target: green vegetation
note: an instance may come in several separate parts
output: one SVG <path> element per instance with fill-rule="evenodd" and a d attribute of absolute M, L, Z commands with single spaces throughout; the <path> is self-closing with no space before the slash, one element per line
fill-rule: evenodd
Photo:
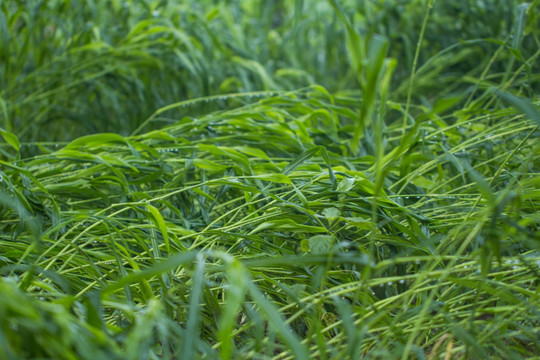
<path fill-rule="evenodd" d="M 406 1 L 287 0 L 265 1 L 83 1 L 0 1 L 0 359 L 407 359 L 532 358 L 540 352 L 540 115 L 538 95 L 540 88 L 540 1 Z"/>

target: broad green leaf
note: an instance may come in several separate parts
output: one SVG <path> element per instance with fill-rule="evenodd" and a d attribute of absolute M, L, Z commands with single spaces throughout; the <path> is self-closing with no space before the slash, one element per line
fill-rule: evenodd
<path fill-rule="evenodd" d="M 193 160 L 193 164 L 198 168 L 212 172 L 218 172 L 226 170 L 228 167 L 224 165 L 219 164 L 213 161 L 204 159 L 197 158 Z"/>
<path fill-rule="evenodd" d="M 415 185 L 422 188 L 427 189 L 428 189 L 435 185 L 436 184 L 432 181 L 423 176 L 419 175 L 418 175 L 414 177 L 411 182 Z"/>
<path fill-rule="evenodd" d="M 0 133 L 6 142 L 10 145 L 18 152 L 20 151 L 20 144 L 18 139 L 16 135 L 8 131 L 7 131 L 2 128 L 0 128 Z"/>
<path fill-rule="evenodd" d="M 251 147 L 245 146 L 237 146 L 233 148 L 247 155 L 254 157 L 258 157 L 267 160 L 269 160 L 267 154 L 263 151 L 259 149 Z"/>
<path fill-rule="evenodd" d="M 372 220 L 362 218 L 358 217 L 346 217 L 345 219 L 349 221 L 347 225 L 347 227 L 356 227 L 363 230 L 372 231 L 376 230 L 377 228 L 376 224 L 374 224 Z"/>
<path fill-rule="evenodd" d="M 355 178 L 344 177 L 342 181 L 340 181 L 337 187 L 336 191 L 345 193 L 349 191 L 354 187 L 356 180 Z"/>
<path fill-rule="evenodd" d="M 301 250 L 305 253 L 309 252 L 310 248 L 309 241 L 308 239 L 302 239 L 300 243 Z"/>
<path fill-rule="evenodd" d="M 322 213 L 328 220 L 332 222 L 339 217 L 340 217 L 341 213 L 337 208 L 331 207 L 329 208 L 325 208 Z"/>
<path fill-rule="evenodd" d="M 278 173 L 272 173 L 268 174 L 263 174 L 255 176 L 250 176 L 246 178 L 255 179 L 259 179 L 265 181 L 276 183 L 286 184 L 291 185 L 292 183 L 289 177 L 286 175 Z"/>
<path fill-rule="evenodd" d="M 303 233 L 304 232 L 313 232 L 318 233 L 327 231 L 324 227 L 312 226 L 300 224 L 291 219 L 278 219 L 264 222 L 251 231 L 250 234 L 255 234 L 261 231 L 269 229 L 275 231 L 283 231 Z"/>
<path fill-rule="evenodd" d="M 332 235 L 317 235 L 309 238 L 309 245 L 310 251 L 314 254 L 326 254 L 330 252 L 335 241 L 335 237 Z"/>
<path fill-rule="evenodd" d="M 102 133 L 98 134 L 84 136 L 77 139 L 69 143 L 65 148 L 67 150 L 73 149 L 81 147 L 95 147 L 110 143 L 115 143 L 128 144 L 125 138 L 117 134 L 111 133 Z"/>

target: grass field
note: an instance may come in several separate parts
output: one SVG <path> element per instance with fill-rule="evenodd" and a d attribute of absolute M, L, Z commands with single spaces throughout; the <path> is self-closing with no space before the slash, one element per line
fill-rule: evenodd
<path fill-rule="evenodd" d="M 153 1 L 16 1 L 0 2 L 0 359 L 534 359 L 540 352 L 540 101 L 540 2 L 502 1 L 399 0 Z"/>

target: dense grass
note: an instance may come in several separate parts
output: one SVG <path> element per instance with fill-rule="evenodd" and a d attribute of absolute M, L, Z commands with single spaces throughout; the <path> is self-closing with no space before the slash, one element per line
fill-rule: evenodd
<path fill-rule="evenodd" d="M 2 2 L 4 44 L 9 43 L 1 64 L 3 122 L 0 173 L 0 359 L 308 359 L 407 359 L 532 358 L 539 352 L 540 198 L 540 112 L 538 108 L 538 1 L 527 5 L 508 0 L 492 6 L 476 0 L 460 8 L 450 1 L 366 2 L 294 1 L 165 2 L 44 2 L 31 6 L 23 2 Z"/>
<path fill-rule="evenodd" d="M 81 135 L 100 132 L 112 132 L 128 135 L 158 108 L 183 100 L 228 93 L 283 89 L 292 90 L 316 84 L 324 85 L 331 93 L 359 87 L 346 55 L 346 32 L 329 1 L 276 0 L 272 1 L 243 0 L 239 1 L 78 1 L 51 0 L 47 1 L 1 1 L 2 56 L 0 66 L 1 123 L 3 128 L 15 132 L 21 141 L 67 141 Z M 388 56 L 398 59 L 390 99 L 397 101 L 405 101 L 413 64 L 417 70 L 413 98 L 416 104 L 428 106 L 443 98 L 469 95 L 473 84 L 527 85 L 529 97 L 537 90 L 538 62 L 531 58 L 538 50 L 538 40 L 531 34 L 510 40 L 519 10 L 515 0 L 506 0 L 490 5 L 474 0 L 457 5 L 452 1 L 435 1 L 420 46 L 416 46 L 426 10 L 424 1 L 344 1 L 343 6 L 358 31 L 366 38 L 378 34 L 389 39 Z M 216 102 L 198 104 L 182 114 L 195 116 L 231 105 Z M 534 13 L 530 12 L 526 27 L 517 31 L 528 33 L 535 29 Z M 527 61 L 528 67 L 517 71 L 524 61 L 510 60 L 516 55 Z M 415 49 L 419 52 L 415 64 Z"/>

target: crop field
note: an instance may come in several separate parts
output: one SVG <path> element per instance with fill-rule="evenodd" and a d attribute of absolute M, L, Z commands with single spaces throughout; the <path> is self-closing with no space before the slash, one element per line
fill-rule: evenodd
<path fill-rule="evenodd" d="M 0 0 L 0 360 L 34 359 L 83 360 L 210 359 L 280 360 L 291 359 L 539 359 L 540 343 L 540 1 L 437 0 L 126 0 Z"/>

